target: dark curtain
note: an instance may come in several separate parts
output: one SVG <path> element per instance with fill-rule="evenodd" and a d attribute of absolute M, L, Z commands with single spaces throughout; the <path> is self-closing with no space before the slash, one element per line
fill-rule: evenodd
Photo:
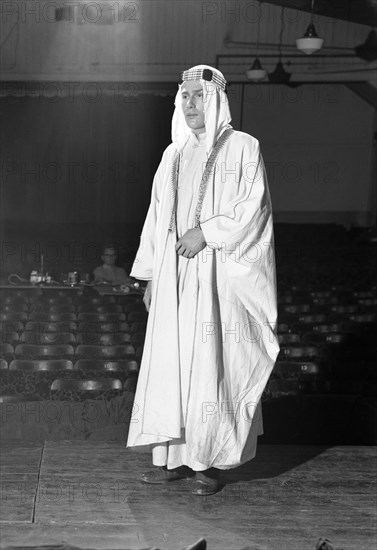
<path fill-rule="evenodd" d="M 3 98 L 1 105 L 1 170 L 2 222 L 60 223 L 64 224 L 91 223 L 105 224 L 110 223 L 142 224 L 148 206 L 152 181 L 163 151 L 170 142 L 170 127 L 173 108 L 173 98 L 149 94 L 129 98 L 108 94 L 95 98 L 83 94 L 70 97 L 48 99 L 44 97 Z"/>

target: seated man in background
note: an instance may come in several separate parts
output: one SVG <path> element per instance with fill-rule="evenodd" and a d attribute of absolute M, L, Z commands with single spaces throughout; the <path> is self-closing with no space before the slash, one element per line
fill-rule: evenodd
<path fill-rule="evenodd" d="M 116 285 L 126 284 L 128 280 L 128 276 L 126 272 L 123 268 L 115 266 L 117 256 L 116 254 L 115 245 L 108 244 L 104 246 L 103 245 L 101 258 L 103 262 L 103 265 L 97 267 L 93 270 L 94 278 L 94 283 L 106 283 Z"/>

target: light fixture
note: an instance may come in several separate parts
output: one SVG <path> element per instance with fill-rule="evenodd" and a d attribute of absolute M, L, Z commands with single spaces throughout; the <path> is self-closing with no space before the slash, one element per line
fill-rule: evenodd
<path fill-rule="evenodd" d="M 246 71 L 246 75 L 248 79 L 254 82 L 259 82 L 263 80 L 266 76 L 267 72 L 262 66 L 259 59 L 257 58 L 256 58 L 253 63 L 253 64 L 250 69 Z"/>
<path fill-rule="evenodd" d="M 267 72 L 262 66 L 260 61 L 258 57 L 259 33 L 260 27 L 260 17 L 258 17 L 257 33 L 256 46 L 256 54 L 255 52 L 256 57 L 250 69 L 246 71 L 246 75 L 248 79 L 254 82 L 259 82 L 263 80 L 266 76 Z"/>
<path fill-rule="evenodd" d="M 296 46 L 298 50 L 308 55 L 310 55 L 320 50 L 322 47 L 324 40 L 317 35 L 313 20 L 314 20 L 314 0 L 311 0 L 311 21 L 303 37 L 296 40 Z"/>
<path fill-rule="evenodd" d="M 288 73 L 285 69 L 280 59 L 273 72 L 269 73 L 268 77 L 270 82 L 275 83 L 287 84 L 289 81 L 291 77 L 291 73 Z"/>
<path fill-rule="evenodd" d="M 277 83 L 286 84 L 288 83 L 291 77 L 291 73 L 285 71 L 282 61 L 282 43 L 284 28 L 284 7 L 282 7 L 281 12 L 281 16 L 279 38 L 279 59 L 277 64 L 275 68 L 272 72 L 268 74 L 269 81 L 273 83 Z"/>

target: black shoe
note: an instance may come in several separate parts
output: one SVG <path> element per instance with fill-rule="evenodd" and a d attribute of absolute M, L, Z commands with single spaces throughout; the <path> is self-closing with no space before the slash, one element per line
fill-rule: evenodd
<path fill-rule="evenodd" d="M 140 481 L 151 484 L 161 484 L 176 480 L 188 478 L 194 474 L 189 468 L 185 467 L 180 467 L 170 470 L 167 469 L 165 465 L 160 467 L 157 467 L 152 470 L 142 473 L 140 477 Z"/>
<path fill-rule="evenodd" d="M 215 478 L 209 477 L 202 472 L 196 472 L 195 478 L 194 478 L 192 486 L 192 494 L 200 496 L 207 496 L 212 495 L 216 493 L 222 489 L 223 485 Z"/>

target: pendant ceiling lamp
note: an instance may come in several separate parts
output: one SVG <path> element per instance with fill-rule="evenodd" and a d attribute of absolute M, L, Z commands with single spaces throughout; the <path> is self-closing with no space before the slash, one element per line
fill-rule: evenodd
<path fill-rule="evenodd" d="M 296 46 L 298 50 L 308 55 L 310 55 L 318 51 L 322 48 L 324 40 L 318 36 L 314 24 L 314 0 L 311 0 L 311 21 L 303 37 L 296 40 Z"/>
<path fill-rule="evenodd" d="M 262 66 L 260 61 L 258 57 L 259 33 L 260 29 L 260 17 L 258 17 L 257 30 L 256 48 L 255 59 L 250 69 L 246 71 L 246 75 L 248 79 L 254 82 L 259 82 L 265 79 L 267 72 Z M 261 14 L 261 9 L 260 12 Z"/>
<path fill-rule="evenodd" d="M 288 83 L 291 77 L 291 73 L 288 73 L 285 69 L 280 59 L 273 72 L 269 73 L 268 77 L 270 82 L 275 83 L 280 83 L 284 84 Z"/>
<path fill-rule="evenodd" d="M 272 72 L 268 74 L 269 81 L 273 83 L 278 83 L 287 84 L 291 77 L 291 73 L 285 71 L 282 61 L 282 54 L 281 50 L 282 46 L 282 41 L 284 29 L 284 7 L 282 7 L 281 14 L 281 19 L 279 39 L 279 60 L 275 68 Z"/>

